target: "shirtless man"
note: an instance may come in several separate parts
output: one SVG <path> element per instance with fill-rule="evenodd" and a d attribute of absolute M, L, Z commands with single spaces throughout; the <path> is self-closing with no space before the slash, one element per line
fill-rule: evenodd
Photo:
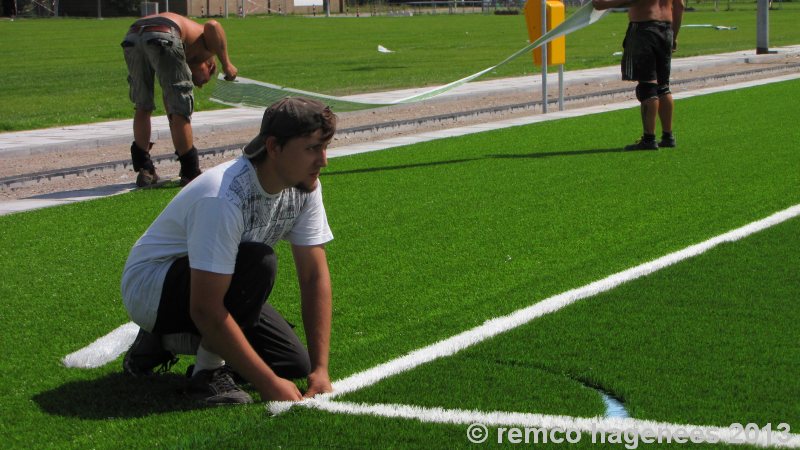
<path fill-rule="evenodd" d="M 180 15 L 168 12 L 139 19 L 131 26 L 122 43 L 127 66 L 130 97 L 135 106 L 133 125 L 134 141 L 130 147 L 134 170 L 138 172 L 136 184 L 140 187 L 150 186 L 159 181 L 149 151 L 152 147 L 151 136 L 151 115 L 154 108 L 154 77 L 157 76 L 163 93 L 163 99 L 169 122 L 173 145 L 181 165 L 180 174 L 182 186 L 187 184 L 201 173 L 196 149 L 193 144 L 191 117 L 194 108 L 193 85 L 201 87 L 208 82 L 216 70 L 215 57 L 219 59 L 227 80 L 234 80 L 239 70 L 231 63 L 227 49 L 227 40 L 222 26 L 214 20 L 200 24 Z"/>
<path fill-rule="evenodd" d="M 628 7 L 629 24 L 623 45 L 624 51 L 621 65 L 623 80 L 637 81 L 636 95 L 641 104 L 641 113 L 643 128 L 643 137 L 634 144 L 626 146 L 625 150 L 655 150 L 661 147 L 676 147 L 676 141 L 672 132 L 672 120 L 674 104 L 669 85 L 671 65 L 671 53 L 677 50 L 677 37 L 681 24 L 684 7 L 683 0 L 592 0 L 594 8 L 600 10 L 622 7 Z M 661 141 L 656 144 L 655 131 L 657 117 L 661 121 L 662 131 Z"/>

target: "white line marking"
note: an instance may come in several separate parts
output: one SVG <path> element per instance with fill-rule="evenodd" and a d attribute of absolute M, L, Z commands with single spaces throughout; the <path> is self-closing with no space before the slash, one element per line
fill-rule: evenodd
<path fill-rule="evenodd" d="M 120 354 L 128 349 L 133 342 L 140 328 L 134 322 L 128 322 L 83 348 L 66 356 L 62 359 L 62 363 L 67 367 L 76 368 L 95 368 L 100 367 L 117 358 Z"/>
<path fill-rule="evenodd" d="M 329 399 L 370 386 L 384 379 L 442 357 L 449 356 L 492 337 L 523 325 L 539 317 L 556 311 L 578 301 L 610 290 L 624 283 L 647 275 L 676 263 L 703 253 L 725 242 L 733 242 L 760 231 L 800 215 L 800 203 L 757 221 L 702 242 L 612 275 L 584 286 L 567 291 L 516 311 L 508 315 L 488 320 L 479 326 L 348 377 L 333 383 L 334 392 L 320 396 L 324 399 Z"/>
<path fill-rule="evenodd" d="M 761 431 L 753 436 L 749 442 L 743 442 L 745 434 L 729 427 L 705 426 L 650 421 L 626 418 L 585 418 L 556 415 L 494 411 L 490 412 L 471 410 L 432 408 L 398 404 L 371 404 L 330 401 L 323 401 L 314 399 L 296 403 L 294 405 L 335 413 L 358 415 L 368 415 L 381 417 L 411 419 L 429 423 L 456 424 L 481 424 L 494 427 L 503 426 L 541 428 L 551 430 L 557 428 L 564 431 L 573 430 L 596 435 L 599 443 L 600 436 L 618 433 L 630 433 L 640 437 L 649 436 L 685 436 L 687 444 L 693 442 L 688 439 L 692 432 L 703 434 L 703 442 L 757 445 L 763 447 L 774 446 L 796 448 L 800 447 L 800 435 L 796 434 Z"/>

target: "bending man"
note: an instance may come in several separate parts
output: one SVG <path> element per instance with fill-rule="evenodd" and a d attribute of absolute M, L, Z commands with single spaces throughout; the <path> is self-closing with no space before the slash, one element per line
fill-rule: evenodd
<path fill-rule="evenodd" d="M 134 375 L 150 374 L 158 366 L 170 367 L 177 353 L 196 354 L 196 362 L 190 374 L 189 391 L 207 404 L 252 402 L 250 396 L 233 383 L 232 370 L 254 385 L 264 400 L 300 400 L 302 395 L 290 378 L 308 377 L 307 397 L 331 391 L 328 362 L 331 321 L 331 285 L 324 244 L 334 238 L 329 230 L 319 179 L 320 170 L 327 165 L 326 150 L 336 128 L 336 116 L 320 102 L 298 98 L 286 98 L 270 106 L 264 114 L 260 133 L 244 148 L 244 156 L 211 169 L 192 182 L 175 197 L 132 248 L 122 276 L 122 297 L 131 319 L 142 328 L 123 361 L 124 372 Z M 289 325 L 267 301 L 276 275 L 276 256 L 272 247 L 280 238 L 290 241 L 300 288 L 302 317 L 308 345 L 307 351 Z"/>
<path fill-rule="evenodd" d="M 223 28 L 218 22 L 211 20 L 202 25 L 182 16 L 172 13 L 163 13 L 138 19 L 129 29 L 122 43 L 128 69 L 129 95 L 135 106 L 133 123 L 134 141 L 131 146 L 131 154 L 134 170 L 138 172 L 136 184 L 140 187 L 149 186 L 159 181 L 149 152 L 152 147 L 151 136 L 151 113 L 155 109 L 154 96 L 154 77 L 157 76 L 162 92 L 173 144 L 181 166 L 180 172 L 181 186 L 186 185 L 201 173 L 191 125 L 191 117 L 194 107 L 193 86 L 203 87 L 216 71 L 215 56 L 219 59 L 226 79 L 233 80 L 238 72 L 228 56 L 227 41 Z"/>

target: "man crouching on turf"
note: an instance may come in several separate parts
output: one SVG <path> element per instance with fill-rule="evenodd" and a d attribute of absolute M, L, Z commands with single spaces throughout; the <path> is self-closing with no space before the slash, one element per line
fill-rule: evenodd
<path fill-rule="evenodd" d="M 207 171 L 178 193 L 135 244 L 124 268 L 121 286 L 123 300 L 131 319 L 142 328 L 123 361 L 124 372 L 135 375 L 151 374 L 159 365 L 165 371 L 176 361 L 175 354 L 196 354 L 196 362 L 188 373 L 190 394 L 207 404 L 250 403 L 253 399 L 235 384 L 231 375 L 236 373 L 251 383 L 265 400 L 301 400 L 304 396 L 290 379 L 308 377 L 307 397 L 332 390 L 328 370 L 331 317 L 331 285 L 324 244 L 333 238 L 327 219 L 319 180 L 320 170 L 327 165 L 326 151 L 336 129 L 336 117 L 329 108 L 317 101 L 297 97 L 282 99 L 265 110 L 259 134 L 244 148 L 244 156 Z M 291 243 L 300 288 L 302 317 L 308 344 L 307 351 L 285 319 L 266 301 L 275 281 L 277 262 L 273 247 L 283 237 Z"/>

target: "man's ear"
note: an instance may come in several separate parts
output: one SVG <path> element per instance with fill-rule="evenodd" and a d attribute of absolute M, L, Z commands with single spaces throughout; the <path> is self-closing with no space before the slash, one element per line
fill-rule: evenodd
<path fill-rule="evenodd" d="M 268 158 L 274 158 L 280 150 L 280 144 L 275 136 L 267 136 L 265 146 L 268 154 Z"/>

